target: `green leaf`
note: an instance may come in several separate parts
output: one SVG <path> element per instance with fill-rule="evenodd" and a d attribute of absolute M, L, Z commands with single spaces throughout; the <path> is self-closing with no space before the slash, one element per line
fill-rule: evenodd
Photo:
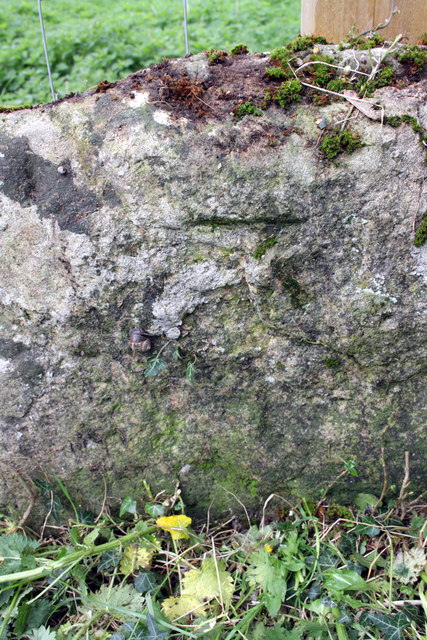
<path fill-rule="evenodd" d="M 341 535 L 339 540 L 338 547 L 340 551 L 345 557 L 349 556 L 356 551 L 357 545 L 357 537 L 349 533 L 344 532 Z"/>
<path fill-rule="evenodd" d="M 378 525 L 378 523 L 373 517 L 369 516 L 365 516 L 363 523 L 359 524 L 353 529 L 353 533 L 360 535 L 365 535 L 369 537 L 375 537 L 379 535 L 382 529 Z"/>
<path fill-rule="evenodd" d="M 305 607 L 306 609 L 315 613 L 323 617 L 330 613 L 332 608 L 337 604 L 330 601 L 325 603 L 324 598 L 319 598 L 311 602 L 306 604 Z"/>
<path fill-rule="evenodd" d="M 155 377 L 159 373 L 164 370 L 168 368 L 167 363 L 160 357 L 155 356 L 147 359 L 147 367 L 144 372 L 145 377 Z"/>
<path fill-rule="evenodd" d="M 162 630 L 159 627 L 154 617 L 152 617 L 149 612 L 146 616 L 146 621 L 148 632 L 145 637 L 145 640 L 163 640 L 168 637 L 169 633 L 168 631 Z"/>
<path fill-rule="evenodd" d="M 46 628 L 45 626 L 40 626 L 40 627 L 29 632 L 27 635 L 30 640 L 56 640 L 56 634 L 54 631 L 50 631 L 50 627 Z"/>
<path fill-rule="evenodd" d="M 159 504 L 150 503 L 146 503 L 144 507 L 145 512 L 152 517 L 157 518 L 162 517 L 165 513 L 163 505 Z"/>
<path fill-rule="evenodd" d="M 39 546 L 39 542 L 30 539 L 18 533 L 4 534 L 0 536 L 0 556 L 3 560 L 0 564 L 0 575 L 5 575 L 27 569 L 34 568 L 35 564 L 33 553 Z"/>
<path fill-rule="evenodd" d="M 367 507 L 373 507 L 378 503 L 378 499 L 375 495 L 364 493 L 359 493 L 353 500 L 354 504 L 362 511 L 365 511 Z"/>
<path fill-rule="evenodd" d="M 370 613 L 366 616 L 365 620 L 376 627 L 384 633 L 385 640 L 401 640 L 403 637 L 402 631 L 411 624 L 404 614 L 400 613 L 396 615 L 387 615 L 375 613 Z"/>
<path fill-rule="evenodd" d="M 61 514 L 63 507 L 59 496 L 55 493 L 56 487 L 48 482 L 35 479 L 34 482 L 37 487 L 40 491 L 40 494 L 43 500 L 46 511 L 52 516 L 54 520 L 58 522 L 61 518 Z"/>
<path fill-rule="evenodd" d="M 173 360 L 177 362 L 183 359 L 183 356 L 181 355 L 179 347 L 175 347 L 175 348 L 172 355 Z"/>
<path fill-rule="evenodd" d="M 90 593 L 84 600 L 85 604 L 92 608 L 105 613 L 113 612 L 116 617 L 122 620 L 132 618 L 132 612 L 141 613 L 143 609 L 143 598 L 136 590 L 132 584 L 124 584 L 111 587 L 108 585 L 102 585 L 100 589 L 95 593 Z M 117 608 L 125 608 L 129 610 L 129 615 L 117 612 Z"/>
<path fill-rule="evenodd" d="M 192 382 L 195 380 L 195 365 L 193 362 L 189 362 L 187 365 L 186 369 L 186 373 L 185 375 L 186 379 Z"/>
<path fill-rule="evenodd" d="M 96 526 L 90 533 L 85 536 L 83 540 L 83 544 L 88 547 L 92 547 L 94 545 L 95 541 L 98 537 L 100 532 L 100 528 Z"/>
<path fill-rule="evenodd" d="M 369 591 L 374 588 L 364 580 L 359 574 L 354 571 L 348 570 L 337 570 L 328 572 L 323 586 L 330 592 L 341 591 Z"/>
<path fill-rule="evenodd" d="M 157 579 L 155 574 L 150 571 L 141 571 L 134 579 L 134 587 L 138 593 L 143 594 L 155 591 L 158 587 Z"/>
<path fill-rule="evenodd" d="M 117 638 L 117 640 L 146 640 L 146 633 L 147 633 L 145 625 L 140 621 L 137 622 L 125 622 L 122 627 L 118 630 L 122 633 L 120 633 L 120 638 Z M 114 640 L 114 636 L 111 636 L 110 640 Z"/>
<path fill-rule="evenodd" d="M 291 632 L 282 627 L 281 625 L 277 624 L 273 627 L 266 627 L 262 622 L 258 622 L 255 627 L 252 634 L 252 640 L 301 640 L 301 633 L 299 629 L 295 627 Z"/>
<path fill-rule="evenodd" d="M 97 571 L 100 572 L 108 570 L 108 569 L 116 567 L 119 563 L 122 557 L 122 553 L 112 550 L 110 550 L 101 555 L 100 559 L 97 566 Z"/>
<path fill-rule="evenodd" d="M 86 510 L 82 509 L 78 509 L 77 513 L 78 517 L 78 522 L 83 525 L 90 526 L 95 524 L 94 521 L 94 515 L 90 512 Z"/>
<path fill-rule="evenodd" d="M 319 555 L 318 561 L 318 565 L 321 569 L 325 570 L 329 568 L 336 567 L 340 560 L 331 550 L 327 550 Z"/>
<path fill-rule="evenodd" d="M 49 600 L 44 599 L 40 599 L 30 604 L 24 602 L 20 604 L 14 627 L 14 632 L 18 637 L 22 637 L 24 633 L 42 626 L 49 619 L 53 606 Z"/>
<path fill-rule="evenodd" d="M 347 471 L 352 475 L 356 477 L 358 476 L 358 472 L 356 468 L 356 464 L 354 460 L 347 460 L 349 461 L 344 461 L 344 465 Z"/>
<path fill-rule="evenodd" d="M 137 507 L 137 501 L 131 497 L 127 496 L 122 500 L 119 513 L 119 517 L 123 517 L 126 513 L 132 514 L 132 515 L 136 513 Z"/>
<path fill-rule="evenodd" d="M 287 585 L 286 584 L 286 579 L 288 572 L 283 563 L 276 557 L 263 550 L 259 550 L 250 554 L 249 559 L 250 565 L 247 571 L 248 582 L 253 586 L 261 587 L 265 594 L 265 602 L 271 616 L 275 616 L 279 609 L 282 601 L 286 594 Z"/>

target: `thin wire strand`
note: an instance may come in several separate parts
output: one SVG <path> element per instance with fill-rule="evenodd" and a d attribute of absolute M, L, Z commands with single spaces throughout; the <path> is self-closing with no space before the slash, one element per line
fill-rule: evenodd
<path fill-rule="evenodd" d="M 184 18 L 184 29 L 185 43 L 185 47 L 186 55 L 190 54 L 189 53 L 189 48 L 188 29 L 187 8 L 187 0 L 183 0 Z"/>
<path fill-rule="evenodd" d="M 41 4 L 42 0 L 38 0 L 38 8 L 40 23 L 41 32 L 43 43 L 49 80 L 52 97 L 52 101 L 55 101 L 58 97 L 54 89 L 53 81 L 50 67 L 48 50 L 46 38 L 45 34 L 43 18 Z"/>

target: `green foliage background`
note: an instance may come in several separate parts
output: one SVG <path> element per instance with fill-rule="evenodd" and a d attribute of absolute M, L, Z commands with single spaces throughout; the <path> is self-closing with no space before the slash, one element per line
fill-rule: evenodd
<path fill-rule="evenodd" d="M 79 92 L 105 79 L 112 81 L 159 61 L 164 57 L 184 56 L 183 9 L 181 0 L 124 0 L 117 2 L 109 0 L 44 0 L 42 5 L 55 88 L 61 96 L 71 92 Z M 191 53 L 195 53 L 208 48 L 228 49 L 241 42 L 246 43 L 251 51 L 268 51 L 292 39 L 299 32 L 300 0 L 189 0 L 189 32 Z M 38 18 L 37 0 L 9 0 L 3 4 L 0 20 L 0 105 L 15 105 L 50 101 L 50 95 Z"/>

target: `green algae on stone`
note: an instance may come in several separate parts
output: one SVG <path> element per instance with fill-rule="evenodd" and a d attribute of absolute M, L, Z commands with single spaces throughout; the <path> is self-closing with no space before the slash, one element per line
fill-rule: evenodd
<path fill-rule="evenodd" d="M 423 217 L 421 222 L 415 234 L 414 245 L 419 248 L 420 247 L 427 241 L 427 212 L 426 212 Z"/>

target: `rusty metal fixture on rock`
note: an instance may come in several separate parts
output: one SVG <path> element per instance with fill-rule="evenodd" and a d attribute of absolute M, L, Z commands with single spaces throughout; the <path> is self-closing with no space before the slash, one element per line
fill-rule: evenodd
<path fill-rule="evenodd" d="M 137 351 L 144 352 L 151 350 L 152 346 L 150 338 L 155 337 L 151 334 L 150 334 L 139 328 L 135 328 L 130 331 L 129 337 L 130 335 L 129 343 L 133 353 Z"/>

